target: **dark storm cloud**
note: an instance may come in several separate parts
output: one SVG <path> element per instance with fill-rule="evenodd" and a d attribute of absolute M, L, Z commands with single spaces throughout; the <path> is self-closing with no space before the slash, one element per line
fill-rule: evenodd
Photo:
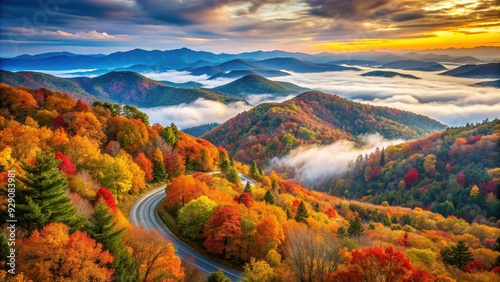
<path fill-rule="evenodd" d="M 390 0 L 338 0 L 334 1 L 328 0 L 305 0 L 311 8 L 310 15 L 333 18 L 354 19 L 361 19 L 370 17 L 382 9 L 392 1 Z"/>
<path fill-rule="evenodd" d="M 401 13 L 393 16 L 391 19 L 394 22 L 401 22 L 410 21 L 423 18 L 426 16 L 426 12 L 424 11 L 412 11 L 414 12 Z"/>
<path fill-rule="evenodd" d="M 223 6 L 231 6 L 241 4 L 248 4 L 248 8 L 244 10 L 240 10 L 239 14 L 253 14 L 261 7 L 266 4 L 277 4 L 289 2 L 289 0 L 206 0 L 188 0 L 182 1 L 160 0 L 136 0 L 138 7 L 147 14 L 156 19 L 171 24 L 181 25 L 200 24 L 212 20 L 214 15 L 214 11 Z"/>

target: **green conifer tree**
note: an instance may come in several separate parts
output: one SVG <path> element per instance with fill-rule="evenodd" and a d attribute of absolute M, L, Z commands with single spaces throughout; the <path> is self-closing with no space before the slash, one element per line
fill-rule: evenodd
<path fill-rule="evenodd" d="M 452 265 L 454 265 L 463 270 L 468 263 L 473 260 L 473 257 L 469 247 L 463 241 L 459 241 L 456 246 L 452 246 L 450 254 L 449 261 Z"/>
<path fill-rule="evenodd" d="M 109 251 L 113 257 L 113 262 L 112 266 L 115 270 L 113 277 L 114 277 L 114 281 L 139 281 L 139 278 L 135 272 L 135 261 L 128 252 L 122 240 L 122 236 L 125 230 L 126 229 L 117 229 L 117 224 L 113 215 L 109 213 L 109 209 L 101 199 L 94 209 L 90 224 L 88 224 L 86 229 L 88 234 L 92 236 L 97 242 L 102 244 L 104 249 Z"/>
<path fill-rule="evenodd" d="M 252 195 L 252 186 L 251 188 L 250 182 L 247 181 L 245 186 L 244 191 L 245 192 L 251 195 Z"/>
<path fill-rule="evenodd" d="M 241 182 L 241 179 L 237 171 L 234 167 L 231 167 L 229 170 L 229 172 L 226 177 L 231 182 L 236 184 Z"/>
<path fill-rule="evenodd" d="M 301 201 L 298 207 L 296 217 L 295 215 L 295 220 L 298 222 L 306 222 L 306 221 L 309 216 L 309 214 L 305 205 L 303 201 Z"/>
<path fill-rule="evenodd" d="M 230 166 L 229 161 L 228 161 L 226 153 L 224 151 L 220 151 L 219 156 L 219 167 L 221 171 L 227 174 Z"/>
<path fill-rule="evenodd" d="M 266 203 L 272 205 L 276 204 L 276 203 L 273 193 L 272 194 L 271 190 L 267 190 L 263 198 Z"/>
<path fill-rule="evenodd" d="M 252 163 L 250 169 L 250 176 L 255 179 L 259 179 L 261 176 L 259 172 L 259 170 L 257 166 L 255 161 L 252 161 Z"/>
<path fill-rule="evenodd" d="M 289 220 L 293 218 L 293 216 L 291 212 L 287 207 L 285 211 L 286 213 L 288 221 Z"/>
<path fill-rule="evenodd" d="M 275 179 L 273 179 L 271 183 L 271 188 L 274 192 L 275 191 L 277 187 L 277 183 Z"/>
<path fill-rule="evenodd" d="M 54 222 L 60 222 L 70 226 L 72 232 L 82 227 L 85 219 L 77 214 L 77 209 L 72 203 L 70 198 L 66 195 L 67 183 L 67 178 L 58 168 L 60 161 L 56 160 L 52 151 L 46 151 L 36 155 L 33 165 L 22 162 L 22 169 L 25 171 L 24 176 L 17 177 L 22 183 L 24 187 L 18 190 L 19 201 L 17 207 L 17 219 L 20 224 L 26 226 L 28 230 L 32 231 L 36 229 L 41 229 L 44 225 Z"/>
<path fill-rule="evenodd" d="M 161 182 L 165 180 L 167 176 L 163 162 L 158 160 L 154 160 L 156 161 L 153 161 L 153 182 Z"/>
<path fill-rule="evenodd" d="M 385 152 L 384 147 L 381 152 L 380 163 L 379 161 L 379 166 L 383 168 L 385 165 Z"/>
<path fill-rule="evenodd" d="M 358 237 L 364 234 L 364 230 L 363 226 L 359 217 L 354 218 L 356 219 L 350 221 L 348 230 L 347 231 L 348 235 L 352 237 Z"/>

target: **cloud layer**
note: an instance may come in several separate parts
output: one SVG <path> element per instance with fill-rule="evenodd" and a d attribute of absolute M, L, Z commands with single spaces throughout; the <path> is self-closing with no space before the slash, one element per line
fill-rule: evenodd
<path fill-rule="evenodd" d="M 310 183 L 321 178 L 326 177 L 343 172 L 347 167 L 349 162 L 353 160 L 358 156 L 368 154 L 374 151 L 377 147 L 381 149 L 385 147 L 403 142 L 403 140 L 387 140 L 377 133 L 372 135 L 365 135 L 360 138 L 365 145 L 358 147 L 354 142 L 343 140 L 324 146 L 300 147 L 290 152 L 287 156 L 279 158 L 275 158 L 271 160 L 269 167 L 287 167 L 295 170 L 297 173 L 296 177 Z"/>
<path fill-rule="evenodd" d="M 277 49 L 311 51 L 313 45 L 334 42 L 351 42 L 359 40 L 384 40 L 435 37 L 447 32 L 468 35 L 492 32 L 500 26 L 498 19 L 499 9 L 498 0 L 438 0 L 428 1 L 370 0 L 190 0 L 177 1 L 165 0 L 50 0 L 44 1 L 9 0 L 2 1 L 0 13 L 1 56 L 52 51 L 63 51 L 100 53 L 140 47 L 147 49 L 170 49 L 185 46 L 217 52 L 234 52 L 258 49 Z M 499 44 L 495 41 L 478 43 L 486 45 Z M 457 46 L 457 42 L 450 42 L 451 46 Z"/>
<path fill-rule="evenodd" d="M 181 129 L 198 125 L 216 122 L 217 123 L 221 123 L 243 111 L 251 109 L 251 107 L 242 102 L 238 102 L 227 105 L 218 102 L 201 99 L 199 99 L 194 102 L 189 104 L 182 104 L 178 106 L 147 108 L 139 109 L 147 114 L 151 123 L 158 123 L 164 125 L 168 125 L 173 122 Z"/>
<path fill-rule="evenodd" d="M 339 95 L 352 100 L 382 106 L 392 107 L 428 116 L 449 125 L 454 126 L 464 125 L 468 122 L 479 122 L 486 118 L 500 118 L 500 90 L 496 88 L 470 86 L 482 80 L 476 79 L 458 78 L 435 73 L 415 71 L 391 70 L 396 72 L 413 75 L 423 79 L 418 80 L 396 77 L 391 78 L 377 77 L 364 77 L 360 74 L 374 69 L 364 68 L 362 73 L 349 71 L 341 72 L 314 73 L 305 75 L 293 73 L 289 76 L 279 78 L 278 80 L 292 82 L 304 87 Z"/>

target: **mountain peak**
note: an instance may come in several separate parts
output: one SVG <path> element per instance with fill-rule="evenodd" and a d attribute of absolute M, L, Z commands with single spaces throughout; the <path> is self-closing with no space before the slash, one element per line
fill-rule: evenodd
<path fill-rule="evenodd" d="M 318 91 L 307 91 L 294 98 L 281 103 L 269 103 L 261 104 L 248 111 L 237 116 L 204 135 L 205 138 L 217 145 L 225 147 L 238 160 L 249 163 L 255 160 L 262 166 L 274 157 L 286 154 L 298 146 L 311 145 L 325 145 L 341 140 L 361 141 L 358 136 L 377 133 L 388 139 L 414 139 L 445 128 L 444 125 L 427 117 L 391 108 L 374 106 L 352 101 L 333 95 Z"/>

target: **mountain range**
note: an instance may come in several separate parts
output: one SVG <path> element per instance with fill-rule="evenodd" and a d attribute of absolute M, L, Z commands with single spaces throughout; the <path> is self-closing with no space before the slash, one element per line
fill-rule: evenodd
<path fill-rule="evenodd" d="M 62 78 L 38 72 L 13 72 L 0 70 L 0 82 L 12 85 L 17 87 L 21 85 L 33 88 L 46 88 L 53 91 L 58 91 L 67 93 L 85 101 L 104 100 L 120 103 L 124 103 L 140 107 L 150 107 L 176 105 L 183 103 L 190 103 L 200 98 L 227 103 L 234 102 L 243 100 L 238 98 L 204 89 L 181 88 L 169 86 L 161 82 L 155 81 L 137 73 L 131 72 L 111 72 L 104 75 L 92 78 L 86 77 L 66 78 Z"/>
<path fill-rule="evenodd" d="M 358 143 L 360 135 L 378 133 L 388 139 L 411 139 L 421 137 L 436 131 L 443 130 L 446 126 L 430 118 L 405 111 L 384 107 L 380 107 L 354 102 L 337 96 L 315 91 L 308 91 L 292 99 L 279 103 L 267 103 L 261 104 L 248 111 L 241 113 L 202 136 L 218 146 L 226 147 L 236 160 L 249 163 L 254 160 L 261 166 L 275 156 L 281 156 L 300 146 L 316 144 L 325 145 L 340 140 L 351 140 Z"/>
<path fill-rule="evenodd" d="M 464 64 L 478 64 L 483 62 L 479 59 L 469 56 L 457 56 L 429 53 L 415 53 L 399 54 L 375 51 L 351 53 L 325 53 L 313 54 L 279 51 L 259 51 L 236 54 L 214 53 L 183 48 L 179 49 L 161 51 L 136 49 L 123 52 L 117 52 L 106 55 L 101 54 L 83 55 L 66 52 L 57 52 L 34 55 L 23 55 L 12 58 L 2 58 L 2 69 L 9 70 L 81 70 L 73 74 L 80 75 L 100 75 L 112 71 L 159 72 L 170 70 L 179 70 L 188 71 L 194 74 L 218 75 L 219 77 L 232 71 L 238 71 L 251 70 L 259 74 L 270 77 L 271 73 L 264 74 L 265 71 L 279 71 L 284 69 L 295 72 L 308 72 L 356 70 L 342 65 L 363 66 L 431 71 L 447 69 L 439 63 L 446 62 Z M 240 77 L 249 74 L 244 72 Z"/>
<path fill-rule="evenodd" d="M 500 78 L 500 63 L 487 63 L 489 64 L 468 65 L 464 65 L 440 74 L 446 75 L 458 77 L 477 78 Z"/>

